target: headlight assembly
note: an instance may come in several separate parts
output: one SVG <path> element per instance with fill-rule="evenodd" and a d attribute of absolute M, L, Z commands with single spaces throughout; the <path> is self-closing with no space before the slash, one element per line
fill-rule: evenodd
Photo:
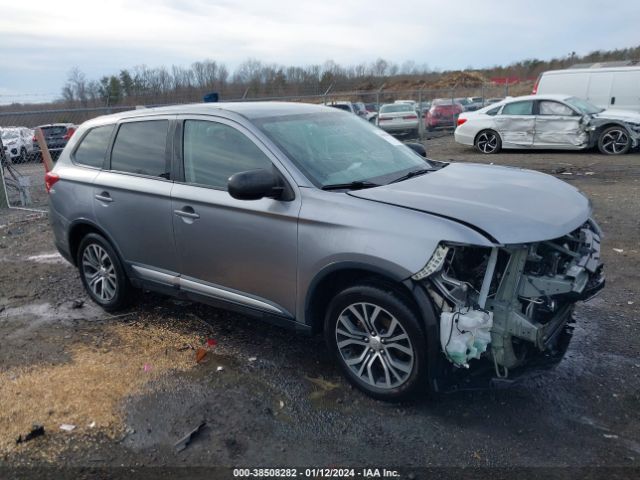
<path fill-rule="evenodd" d="M 423 268 L 419 271 L 412 275 L 411 279 L 418 281 L 428 277 L 442 268 L 448 252 L 450 248 L 444 245 L 440 244 L 436 249 L 429 260 Z"/>

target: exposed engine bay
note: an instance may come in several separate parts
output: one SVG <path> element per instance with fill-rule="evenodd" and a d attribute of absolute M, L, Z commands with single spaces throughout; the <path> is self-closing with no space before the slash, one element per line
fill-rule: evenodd
<path fill-rule="evenodd" d="M 443 354 L 455 367 L 472 368 L 475 360 L 485 357 L 493 364 L 496 377 L 507 378 L 510 370 L 525 364 L 530 358 L 553 347 L 560 332 L 569 320 L 576 301 L 590 298 L 604 287 L 604 278 L 600 256 L 600 229 L 594 221 L 590 220 L 579 228 L 560 238 L 529 244 L 497 246 L 493 248 L 441 244 L 423 270 L 412 278 L 423 281 L 438 311 L 440 319 L 440 342 Z"/>

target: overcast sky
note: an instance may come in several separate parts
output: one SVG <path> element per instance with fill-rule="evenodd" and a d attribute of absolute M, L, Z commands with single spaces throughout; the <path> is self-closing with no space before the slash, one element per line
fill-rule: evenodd
<path fill-rule="evenodd" d="M 441 69 L 492 66 L 534 57 L 544 59 L 566 55 L 572 51 L 582 54 L 598 49 L 624 48 L 640 44 L 640 0 L 599 1 L 595 0 L 385 0 L 268 0 L 150 0 L 144 1 L 0 0 L 0 102 L 48 100 L 58 96 L 70 69 L 76 65 L 92 79 L 143 63 L 151 67 L 175 64 L 184 66 L 208 58 L 224 62 L 231 69 L 249 57 L 270 63 L 305 65 L 332 59 L 344 65 L 372 61 L 379 57 L 401 64 L 407 60 Z"/>

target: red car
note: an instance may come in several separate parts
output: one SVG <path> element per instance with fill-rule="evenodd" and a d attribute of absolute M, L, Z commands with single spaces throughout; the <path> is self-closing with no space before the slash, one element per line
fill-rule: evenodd
<path fill-rule="evenodd" d="M 425 128 L 428 130 L 432 130 L 439 127 L 456 127 L 458 115 L 464 111 L 462 105 L 450 99 L 435 99 L 431 104 L 431 106 L 425 114 Z"/>

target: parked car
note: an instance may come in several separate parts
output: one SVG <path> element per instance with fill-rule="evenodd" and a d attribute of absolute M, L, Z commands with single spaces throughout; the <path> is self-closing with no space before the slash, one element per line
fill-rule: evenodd
<path fill-rule="evenodd" d="M 484 106 L 482 101 L 478 102 L 474 101 L 471 97 L 463 97 L 459 98 L 455 98 L 454 101 L 458 103 L 463 107 L 463 111 L 476 111 Z"/>
<path fill-rule="evenodd" d="M 365 107 L 368 112 L 373 113 L 377 113 L 380 105 L 376 103 L 365 103 Z"/>
<path fill-rule="evenodd" d="M 455 127 L 458 115 L 463 112 L 463 107 L 458 103 L 449 99 L 436 99 L 432 101 L 431 106 L 425 115 L 425 126 L 427 130 L 434 130 L 435 128 L 448 127 Z"/>
<path fill-rule="evenodd" d="M 53 124 L 42 125 L 35 128 L 40 128 L 42 131 L 49 150 L 53 158 L 56 159 L 74 133 L 77 128 L 76 125 L 69 123 L 57 123 Z M 35 136 L 33 136 L 32 141 L 34 156 L 41 159 L 41 153 L 39 145 L 36 140 Z"/>
<path fill-rule="evenodd" d="M 494 104 L 502 101 L 505 100 L 505 97 L 493 97 L 485 100 L 484 104 L 485 106 Z"/>
<path fill-rule="evenodd" d="M 381 130 L 349 114 L 319 105 L 257 102 L 189 105 L 129 111 L 87 121 L 72 137 L 46 181 L 55 243 L 61 254 L 77 267 L 88 296 L 109 312 L 126 306 L 134 289 L 142 288 L 237 310 L 307 333 L 323 332 L 330 351 L 349 381 L 372 397 L 397 401 L 427 387 L 436 392 L 452 388 L 466 377 L 509 380 L 560 360 L 573 330 L 569 323 L 574 304 L 597 293 L 605 284 L 599 255 L 601 231 L 591 215 L 590 201 L 574 187 L 551 176 L 514 168 L 462 163 L 443 163 L 426 159 Z"/>
<path fill-rule="evenodd" d="M 605 109 L 628 110 L 635 112 L 640 112 L 640 66 L 623 66 L 621 67 L 593 68 L 577 68 L 544 72 L 538 78 L 533 90 L 533 94 L 561 94 L 586 99 L 595 106 Z"/>
<path fill-rule="evenodd" d="M 367 111 L 362 102 L 355 102 L 355 103 L 344 101 L 339 101 L 337 102 L 333 102 L 328 106 L 349 112 L 354 114 L 368 121 L 373 122 L 378 114 Z"/>
<path fill-rule="evenodd" d="M 351 102 L 345 101 L 336 101 L 329 104 L 330 107 L 349 112 L 349 113 L 356 114 L 356 110 L 354 106 Z"/>
<path fill-rule="evenodd" d="M 476 112 L 463 113 L 458 119 L 458 126 L 455 131 L 455 141 L 464 145 L 474 145 L 479 152 L 490 154 L 499 152 L 502 148 L 509 149 L 558 149 L 581 150 L 597 146 L 601 153 L 611 155 L 624 154 L 638 145 L 640 138 L 640 113 L 625 111 L 605 110 L 597 107 L 582 99 L 563 95 L 531 95 L 533 96 L 514 97 L 497 104 L 486 107 Z"/>
<path fill-rule="evenodd" d="M 383 131 L 394 133 L 406 133 L 414 135 L 418 135 L 419 131 L 419 122 L 418 115 L 413 105 L 409 103 L 394 103 L 392 104 L 383 104 L 380 108 L 377 120 L 377 124 Z"/>
<path fill-rule="evenodd" d="M 30 129 L 25 127 L 5 127 L 0 130 L 0 134 L 4 146 L 5 156 L 13 163 L 24 163 L 33 155 L 33 148 L 31 140 L 34 132 Z"/>
<path fill-rule="evenodd" d="M 431 102 L 429 101 L 422 101 L 418 106 L 418 111 L 422 113 L 423 115 L 424 116 L 431 106 Z"/>

